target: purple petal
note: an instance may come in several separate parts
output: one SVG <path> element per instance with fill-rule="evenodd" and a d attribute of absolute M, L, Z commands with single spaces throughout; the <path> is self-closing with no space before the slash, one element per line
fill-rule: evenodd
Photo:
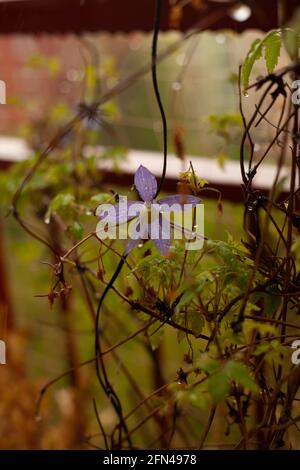
<path fill-rule="evenodd" d="M 142 209 L 143 203 L 138 201 L 125 201 L 127 202 L 121 200 L 118 204 L 114 205 L 107 204 L 103 204 L 98 207 L 96 213 L 100 220 L 112 224 L 118 225 L 126 222 L 130 220 L 139 215 L 138 208 Z"/>
<path fill-rule="evenodd" d="M 148 229 L 147 225 L 141 229 L 140 224 L 141 222 L 139 218 L 137 220 L 133 222 L 135 230 L 141 231 L 142 229 L 142 232 L 138 238 L 129 238 L 129 239 L 125 248 L 125 255 L 127 256 L 132 249 L 143 239 L 148 239 Z"/>
<path fill-rule="evenodd" d="M 171 236 L 170 223 L 160 215 L 158 219 L 150 225 L 150 237 L 153 242 L 157 248 L 163 255 L 167 254 L 170 248 L 171 242 Z"/>
<path fill-rule="evenodd" d="M 169 252 L 171 241 L 167 239 L 163 240 L 164 239 L 154 239 L 153 242 L 161 254 L 165 255 Z"/>
<path fill-rule="evenodd" d="M 125 252 L 124 253 L 126 257 L 132 250 L 140 241 L 140 239 L 135 240 L 133 239 L 129 239 L 125 248 Z"/>
<path fill-rule="evenodd" d="M 148 202 L 152 201 L 156 194 L 157 190 L 157 182 L 155 177 L 148 169 L 141 165 L 138 169 L 135 174 L 134 181 L 135 186 L 139 194 L 143 201 Z"/>
<path fill-rule="evenodd" d="M 158 201 L 157 201 L 159 205 L 164 205 L 163 212 L 168 212 L 172 210 L 174 211 L 179 210 L 188 210 L 194 207 L 199 203 L 200 203 L 200 198 L 197 197 L 192 195 L 186 194 L 180 194 L 176 195 L 173 195 L 162 198 Z M 178 208 L 175 208 L 177 204 Z M 174 206 L 173 210 L 172 206 L 174 205 Z"/>

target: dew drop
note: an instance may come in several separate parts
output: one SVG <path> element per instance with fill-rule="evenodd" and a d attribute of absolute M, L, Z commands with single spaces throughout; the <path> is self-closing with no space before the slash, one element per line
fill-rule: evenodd
<path fill-rule="evenodd" d="M 246 91 L 243 92 L 244 97 L 248 98 L 249 97 L 249 93 Z"/>
<path fill-rule="evenodd" d="M 139 243 L 138 246 L 138 248 L 142 248 L 143 247 L 143 243 Z"/>
<path fill-rule="evenodd" d="M 46 215 L 44 219 L 44 223 L 48 225 L 50 222 L 50 215 Z"/>

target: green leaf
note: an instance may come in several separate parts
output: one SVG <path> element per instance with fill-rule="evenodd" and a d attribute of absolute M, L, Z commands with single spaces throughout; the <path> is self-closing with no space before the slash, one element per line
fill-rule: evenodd
<path fill-rule="evenodd" d="M 98 204 L 102 204 L 110 200 L 111 199 L 111 195 L 109 194 L 103 193 L 99 193 L 91 197 L 91 202 Z"/>
<path fill-rule="evenodd" d="M 233 360 L 229 361 L 224 365 L 217 361 L 204 356 L 204 361 L 200 365 L 201 369 L 209 374 L 207 385 L 208 391 L 214 401 L 218 402 L 223 400 L 230 393 L 231 387 L 231 383 L 234 382 L 240 385 L 246 389 L 256 394 L 258 390 L 258 387 L 247 367 L 243 364 Z"/>
<path fill-rule="evenodd" d="M 160 285 L 168 286 L 174 282 L 175 276 L 181 268 L 180 264 L 176 260 L 165 258 L 158 258 L 154 255 L 150 255 L 140 261 L 138 265 L 131 272 L 136 272 L 143 276 L 145 282 L 146 282 L 153 286 L 162 286 Z"/>
<path fill-rule="evenodd" d="M 207 385 L 208 387 L 208 391 L 213 399 L 213 400 L 217 402 L 221 401 L 229 394 L 230 390 L 230 383 L 227 376 L 225 371 L 221 371 L 209 377 Z"/>
<path fill-rule="evenodd" d="M 194 288 L 190 288 L 192 289 L 187 289 L 184 293 L 179 302 L 177 308 L 180 309 L 185 306 L 190 304 L 193 299 L 195 295 L 195 291 Z"/>
<path fill-rule="evenodd" d="M 224 154 L 225 153 L 221 153 L 217 155 L 217 160 L 218 164 L 223 171 L 225 167 L 225 165 L 226 160 L 228 160 L 228 155 Z"/>
<path fill-rule="evenodd" d="M 246 335 L 250 334 L 254 331 L 256 331 L 262 336 L 260 337 L 264 337 L 268 335 L 272 335 L 276 336 L 279 334 L 277 329 L 275 325 L 269 323 L 256 321 L 248 319 L 246 319 L 243 326 L 243 330 Z"/>
<path fill-rule="evenodd" d="M 199 387 L 196 388 L 191 390 L 183 390 L 181 389 L 176 392 L 176 399 L 177 403 L 181 406 L 191 405 L 201 409 L 203 409 L 207 408 L 208 402 L 208 398 L 207 393 Z"/>
<path fill-rule="evenodd" d="M 281 297 L 281 293 L 277 286 L 278 285 L 271 285 L 268 289 L 268 291 L 263 293 L 256 293 L 251 296 L 251 302 L 256 302 L 261 299 L 263 299 L 264 303 L 264 307 L 263 308 L 266 315 L 272 317 L 277 311 L 280 306 L 282 301 Z"/>
<path fill-rule="evenodd" d="M 201 273 L 201 274 L 197 279 L 189 288 L 185 289 L 184 293 L 179 302 L 177 306 L 177 310 L 179 310 L 184 307 L 189 305 L 192 301 L 194 297 L 202 292 L 205 286 L 214 280 L 211 277 L 210 273 L 205 271 L 205 272 Z"/>
<path fill-rule="evenodd" d="M 272 347 L 272 345 L 270 341 L 261 341 L 256 347 L 253 354 L 256 356 L 258 356 L 262 354 L 264 354 L 269 351 Z"/>
<path fill-rule="evenodd" d="M 283 364 L 286 355 L 291 353 L 286 349 L 290 349 L 285 347 L 277 340 L 274 339 L 270 341 L 263 341 L 257 345 L 253 354 L 256 356 L 262 355 L 263 353 L 265 362 L 270 364 L 274 361 L 278 364 Z"/>
<path fill-rule="evenodd" d="M 207 401 L 208 401 L 205 393 L 200 389 L 196 389 L 198 388 L 195 389 L 190 391 L 188 395 L 189 402 L 194 406 L 201 409 L 206 409 L 207 407 Z"/>
<path fill-rule="evenodd" d="M 266 63 L 268 73 L 272 73 L 277 65 L 280 54 L 281 47 L 282 41 L 281 32 L 277 31 L 274 31 L 267 35 L 263 42 L 264 50 L 264 55 Z"/>
<path fill-rule="evenodd" d="M 220 362 L 208 356 L 207 353 L 203 353 L 200 358 L 197 362 L 197 365 L 201 370 L 209 375 L 211 375 L 219 371 L 221 366 L 220 367 Z"/>
<path fill-rule="evenodd" d="M 255 393 L 258 391 L 258 386 L 254 380 L 251 376 L 249 371 L 245 365 L 236 361 L 228 361 L 225 367 L 225 372 L 227 377 L 232 381 L 234 381 L 245 388 Z"/>
<path fill-rule="evenodd" d="M 245 89 L 249 86 L 249 82 L 251 73 L 255 62 L 261 58 L 262 56 L 262 42 L 260 39 L 256 39 L 252 44 L 244 62 L 242 68 L 242 80 L 244 88 Z"/>
<path fill-rule="evenodd" d="M 83 238 L 84 230 L 82 224 L 77 221 L 74 221 L 67 229 L 68 231 L 75 239 L 79 241 L 80 240 Z"/>
<path fill-rule="evenodd" d="M 203 315 L 198 312 L 194 311 L 188 313 L 187 318 L 187 326 L 196 336 L 200 334 L 202 331 L 204 327 L 205 322 L 204 321 Z"/>
<path fill-rule="evenodd" d="M 294 22 L 295 29 L 293 28 L 285 28 L 283 31 L 283 40 L 285 48 L 287 51 L 290 57 L 293 61 L 298 59 L 298 53 L 300 46 L 300 40 L 299 21 L 295 20 L 297 21 L 292 22 L 292 27 Z"/>
<path fill-rule="evenodd" d="M 55 196 L 53 200 L 51 201 L 50 206 L 52 210 L 52 212 L 59 212 L 64 209 L 70 206 L 74 201 L 75 200 L 74 195 L 67 193 L 63 193 L 56 196 Z"/>
<path fill-rule="evenodd" d="M 74 196 L 72 194 L 66 193 L 61 193 L 54 197 L 49 206 L 44 218 L 45 223 L 49 223 L 51 218 L 51 215 L 54 213 L 66 214 L 68 211 L 71 212 L 71 207 L 75 200 Z"/>
<path fill-rule="evenodd" d="M 280 55 L 282 40 L 282 31 L 278 29 L 270 31 L 263 39 L 256 39 L 252 44 L 244 62 L 242 68 L 242 82 L 245 90 L 249 86 L 249 82 L 251 73 L 253 69 L 255 62 L 262 58 L 263 54 L 265 60 L 268 73 L 272 73 L 277 64 Z"/>

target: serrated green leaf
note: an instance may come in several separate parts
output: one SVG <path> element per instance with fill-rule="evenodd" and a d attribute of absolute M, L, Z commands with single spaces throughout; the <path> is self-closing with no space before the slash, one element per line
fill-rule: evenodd
<path fill-rule="evenodd" d="M 256 39 L 252 44 L 244 62 L 242 68 L 242 82 L 245 90 L 249 86 L 249 82 L 251 73 L 253 69 L 255 62 L 262 58 L 263 54 L 265 60 L 268 73 L 272 73 L 277 64 L 280 55 L 282 40 L 282 31 L 278 29 L 270 31 L 263 39 Z"/>
<path fill-rule="evenodd" d="M 154 255 L 150 255 L 140 261 L 138 265 L 131 272 L 136 272 L 143 276 L 144 280 L 150 284 L 155 286 L 159 285 L 163 285 L 167 286 L 173 282 L 175 274 L 180 270 L 180 264 L 176 260 L 168 258 L 158 258 Z"/>
<path fill-rule="evenodd" d="M 244 89 L 246 89 L 249 85 L 250 76 L 255 62 L 261 58 L 262 56 L 262 43 L 261 39 L 256 39 L 252 44 L 244 62 L 242 68 L 242 80 Z"/>
<path fill-rule="evenodd" d="M 256 346 L 254 352 L 252 353 L 256 356 L 260 356 L 258 355 L 264 354 L 270 350 L 272 348 L 271 343 L 270 341 L 262 341 Z"/>
<path fill-rule="evenodd" d="M 261 322 L 248 319 L 246 319 L 243 324 L 243 330 L 245 334 L 249 334 L 253 332 L 253 330 L 254 330 L 258 331 L 261 336 L 264 337 L 267 335 L 274 335 L 274 336 L 278 335 L 278 331 L 275 325 L 265 322 Z"/>
<path fill-rule="evenodd" d="M 277 31 L 274 31 L 267 35 L 263 42 L 264 56 L 268 73 L 272 73 L 277 65 L 280 54 L 281 47 L 282 41 L 281 32 Z"/>

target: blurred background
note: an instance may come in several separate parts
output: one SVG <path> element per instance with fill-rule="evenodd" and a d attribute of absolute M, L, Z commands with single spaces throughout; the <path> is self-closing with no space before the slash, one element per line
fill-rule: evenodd
<path fill-rule="evenodd" d="M 61 448 L 89 448 L 97 442 L 98 428 L 91 400 L 100 393 L 95 382 L 93 363 L 77 369 L 77 365 L 93 358 L 93 322 L 81 297 L 86 287 L 75 275 L 70 299 L 65 303 L 54 302 L 49 296 L 49 287 L 53 281 L 50 264 L 54 262 L 43 245 L 29 236 L 9 214 L 11 199 L 31 161 L 44 149 L 55 134 L 77 111 L 80 103 L 88 103 L 102 96 L 138 71 L 150 60 L 152 32 L 142 27 L 129 31 L 105 31 L 105 25 L 94 32 L 50 31 L 23 31 L 27 22 L 22 20 L 22 6 L 19 19 L 12 22 L 12 31 L 0 30 L 0 78 L 6 84 L 6 105 L 0 105 L 0 201 L 1 208 L 0 257 L 0 338 L 7 343 L 7 365 L 0 365 L 0 449 Z M 261 27 L 239 26 L 238 33 L 232 29 L 232 21 L 248 21 L 247 10 L 215 30 L 208 29 L 184 39 L 186 32 L 180 30 L 180 16 L 184 11 L 173 9 L 168 17 L 170 31 L 163 31 L 159 37 L 159 52 L 178 44 L 175 51 L 168 53 L 158 66 L 159 85 L 167 116 L 170 160 L 170 186 L 177 187 L 172 168 L 186 169 L 191 158 L 198 175 L 220 191 L 224 188 L 222 213 L 218 205 L 218 195 L 208 193 L 205 197 L 205 233 L 208 238 L 226 240 L 229 232 L 238 242 L 242 237 L 242 212 L 239 169 L 239 142 L 242 132 L 237 83 L 239 68 L 253 40 L 264 35 Z M 66 189 L 66 178 L 76 167 L 79 193 L 91 181 L 89 197 L 94 197 L 107 191 L 125 193 L 131 186 L 122 187 L 122 172 L 133 178 L 128 168 L 137 167 L 142 158 L 151 166 L 151 159 L 162 158 L 162 129 L 160 117 L 154 97 L 151 77 L 148 72 L 133 80 L 131 85 L 106 101 L 102 109 L 105 126 L 87 123 L 85 134 L 67 136 L 60 149 L 55 149 L 52 166 L 45 165 L 32 181 L 21 202 L 21 210 L 27 214 L 29 225 L 38 226 L 40 232 L 45 234 L 49 204 L 55 196 L 53 189 L 59 192 Z M 173 377 L 186 348 L 177 345 L 177 334 L 170 328 L 159 349 L 155 343 L 150 352 L 141 347 L 138 340 L 120 347 L 109 361 L 114 381 L 130 410 L 135 393 L 139 398 Z M 136 321 L 126 306 L 112 295 L 108 300 L 107 309 L 117 312 L 112 321 L 106 318 L 107 346 L 121 340 L 120 332 L 128 334 L 136 329 Z M 94 207 L 85 206 L 85 225 L 72 226 L 72 238 L 55 241 L 66 250 L 78 239 L 94 227 L 95 221 L 88 212 Z M 43 386 L 70 368 L 70 373 L 47 390 L 41 407 L 37 409 L 37 399 Z M 268 142 L 270 129 L 266 127 L 256 134 L 255 147 L 260 151 Z M 104 425 L 111 425 L 115 419 L 108 403 L 104 401 L 100 416 Z M 106 280 L 113 271 L 117 259 L 110 253 L 106 258 L 105 275 Z M 256 96 L 243 97 L 246 116 L 253 110 Z M 96 242 L 90 242 L 84 257 L 96 258 L 99 248 Z M 86 156 L 88 163 L 72 160 L 76 147 Z M 263 61 L 254 66 L 254 78 L 266 73 Z M 194 14 L 205 16 L 205 4 L 214 2 L 199 2 Z M 141 433 L 138 439 L 142 447 L 150 437 Z M 136 383 L 145 370 L 142 387 Z M 282 52 L 279 67 L 287 62 Z M 260 185 L 268 188 L 268 181 L 262 179 Z M 157 333 L 152 341 L 162 341 Z M 213 446 L 217 446 L 218 436 L 214 436 Z M 149 8 L 153 9 L 154 2 L 149 1 Z M 155 436 L 155 428 L 147 432 Z"/>

